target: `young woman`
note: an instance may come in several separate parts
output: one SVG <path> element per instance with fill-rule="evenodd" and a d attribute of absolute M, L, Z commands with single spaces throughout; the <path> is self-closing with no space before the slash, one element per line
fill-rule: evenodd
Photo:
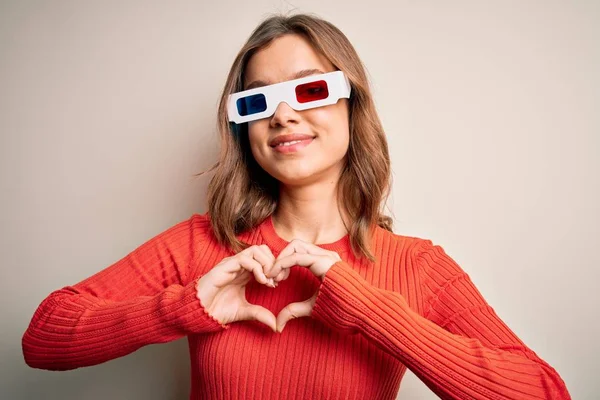
<path fill-rule="evenodd" d="M 188 337 L 192 369 L 191 399 L 395 399 L 407 367 L 442 399 L 570 399 L 569 393 L 557 372 L 525 345 L 496 314 L 458 264 L 431 240 L 393 234 L 390 219 L 379 210 L 390 190 L 390 162 L 385 134 L 377 116 L 363 65 L 346 36 L 330 23 L 308 14 L 269 17 L 256 28 L 233 62 L 221 99 L 218 117 L 222 146 L 208 193 L 209 212 L 194 215 L 154 237 L 116 263 L 77 284 L 54 291 L 39 305 L 22 340 L 26 364 L 39 369 L 64 370 L 98 364 L 130 353 L 143 346 Z"/>

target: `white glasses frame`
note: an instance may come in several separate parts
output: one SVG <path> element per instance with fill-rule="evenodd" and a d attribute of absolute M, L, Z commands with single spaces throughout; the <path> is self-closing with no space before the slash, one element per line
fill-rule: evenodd
<path fill-rule="evenodd" d="M 229 121 L 239 124 L 269 117 L 273 115 L 278 105 L 282 102 L 286 102 L 289 106 L 298 111 L 334 104 L 341 98 L 350 98 L 351 86 L 349 80 L 342 71 L 335 71 L 287 81 L 234 93 L 229 95 L 227 105 Z M 323 80 L 327 83 L 328 93 L 328 98 L 302 103 L 298 102 L 296 98 L 295 89 L 298 85 L 318 81 Z M 265 97 L 267 108 L 261 112 L 243 116 L 239 114 L 237 103 L 238 99 L 255 94 L 263 94 Z"/>

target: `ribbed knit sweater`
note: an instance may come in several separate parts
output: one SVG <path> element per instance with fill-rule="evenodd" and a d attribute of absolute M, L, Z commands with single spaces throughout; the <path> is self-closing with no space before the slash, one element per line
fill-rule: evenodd
<path fill-rule="evenodd" d="M 207 213 L 192 215 L 144 243 L 125 257 L 81 282 L 52 292 L 39 305 L 21 341 L 25 360 L 30 367 L 52 370 L 66 370 L 99 364 L 131 353 L 145 345 L 168 342 L 187 336 L 191 361 L 191 399 L 395 399 L 407 367 L 440 397 L 447 399 L 571 399 L 559 374 L 520 340 L 486 302 L 469 277 L 443 249 L 428 239 L 399 235 L 378 227 L 372 240 L 375 263 L 353 256 L 348 235 L 332 243 L 316 245 L 338 253 L 342 260 L 332 265 L 322 281 L 304 267 L 292 266 L 289 277 L 273 289 L 252 279 L 245 290 L 248 301 L 265 307 L 275 315 L 289 303 L 306 300 L 319 291 L 311 316 L 289 320 L 281 334 L 257 321 L 240 321 L 224 325 L 207 312 L 197 297 L 195 286 L 198 279 L 231 253 L 216 242 Z M 237 236 L 248 244 L 267 244 L 276 258 L 288 242 L 278 235 L 269 216 L 258 226 Z"/>

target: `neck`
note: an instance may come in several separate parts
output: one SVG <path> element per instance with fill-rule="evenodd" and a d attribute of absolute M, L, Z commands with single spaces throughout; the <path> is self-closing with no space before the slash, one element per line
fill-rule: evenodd
<path fill-rule="evenodd" d="M 338 240 L 349 232 L 345 226 L 350 226 L 344 211 L 338 208 L 336 186 L 328 183 L 321 183 L 297 188 L 283 187 L 280 191 L 279 203 L 272 217 L 273 225 L 279 236 L 288 241 L 299 239 L 311 243 L 329 243 Z"/>

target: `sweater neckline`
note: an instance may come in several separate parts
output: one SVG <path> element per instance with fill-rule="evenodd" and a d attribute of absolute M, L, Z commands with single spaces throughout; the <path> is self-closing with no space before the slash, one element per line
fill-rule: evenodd
<path fill-rule="evenodd" d="M 279 236 L 274 227 L 271 213 L 259 226 L 260 232 L 265 242 L 273 252 L 281 252 L 290 242 Z M 339 254 L 351 251 L 350 238 L 349 232 L 335 242 L 314 244 L 317 246 L 324 249 L 334 251 Z"/>

